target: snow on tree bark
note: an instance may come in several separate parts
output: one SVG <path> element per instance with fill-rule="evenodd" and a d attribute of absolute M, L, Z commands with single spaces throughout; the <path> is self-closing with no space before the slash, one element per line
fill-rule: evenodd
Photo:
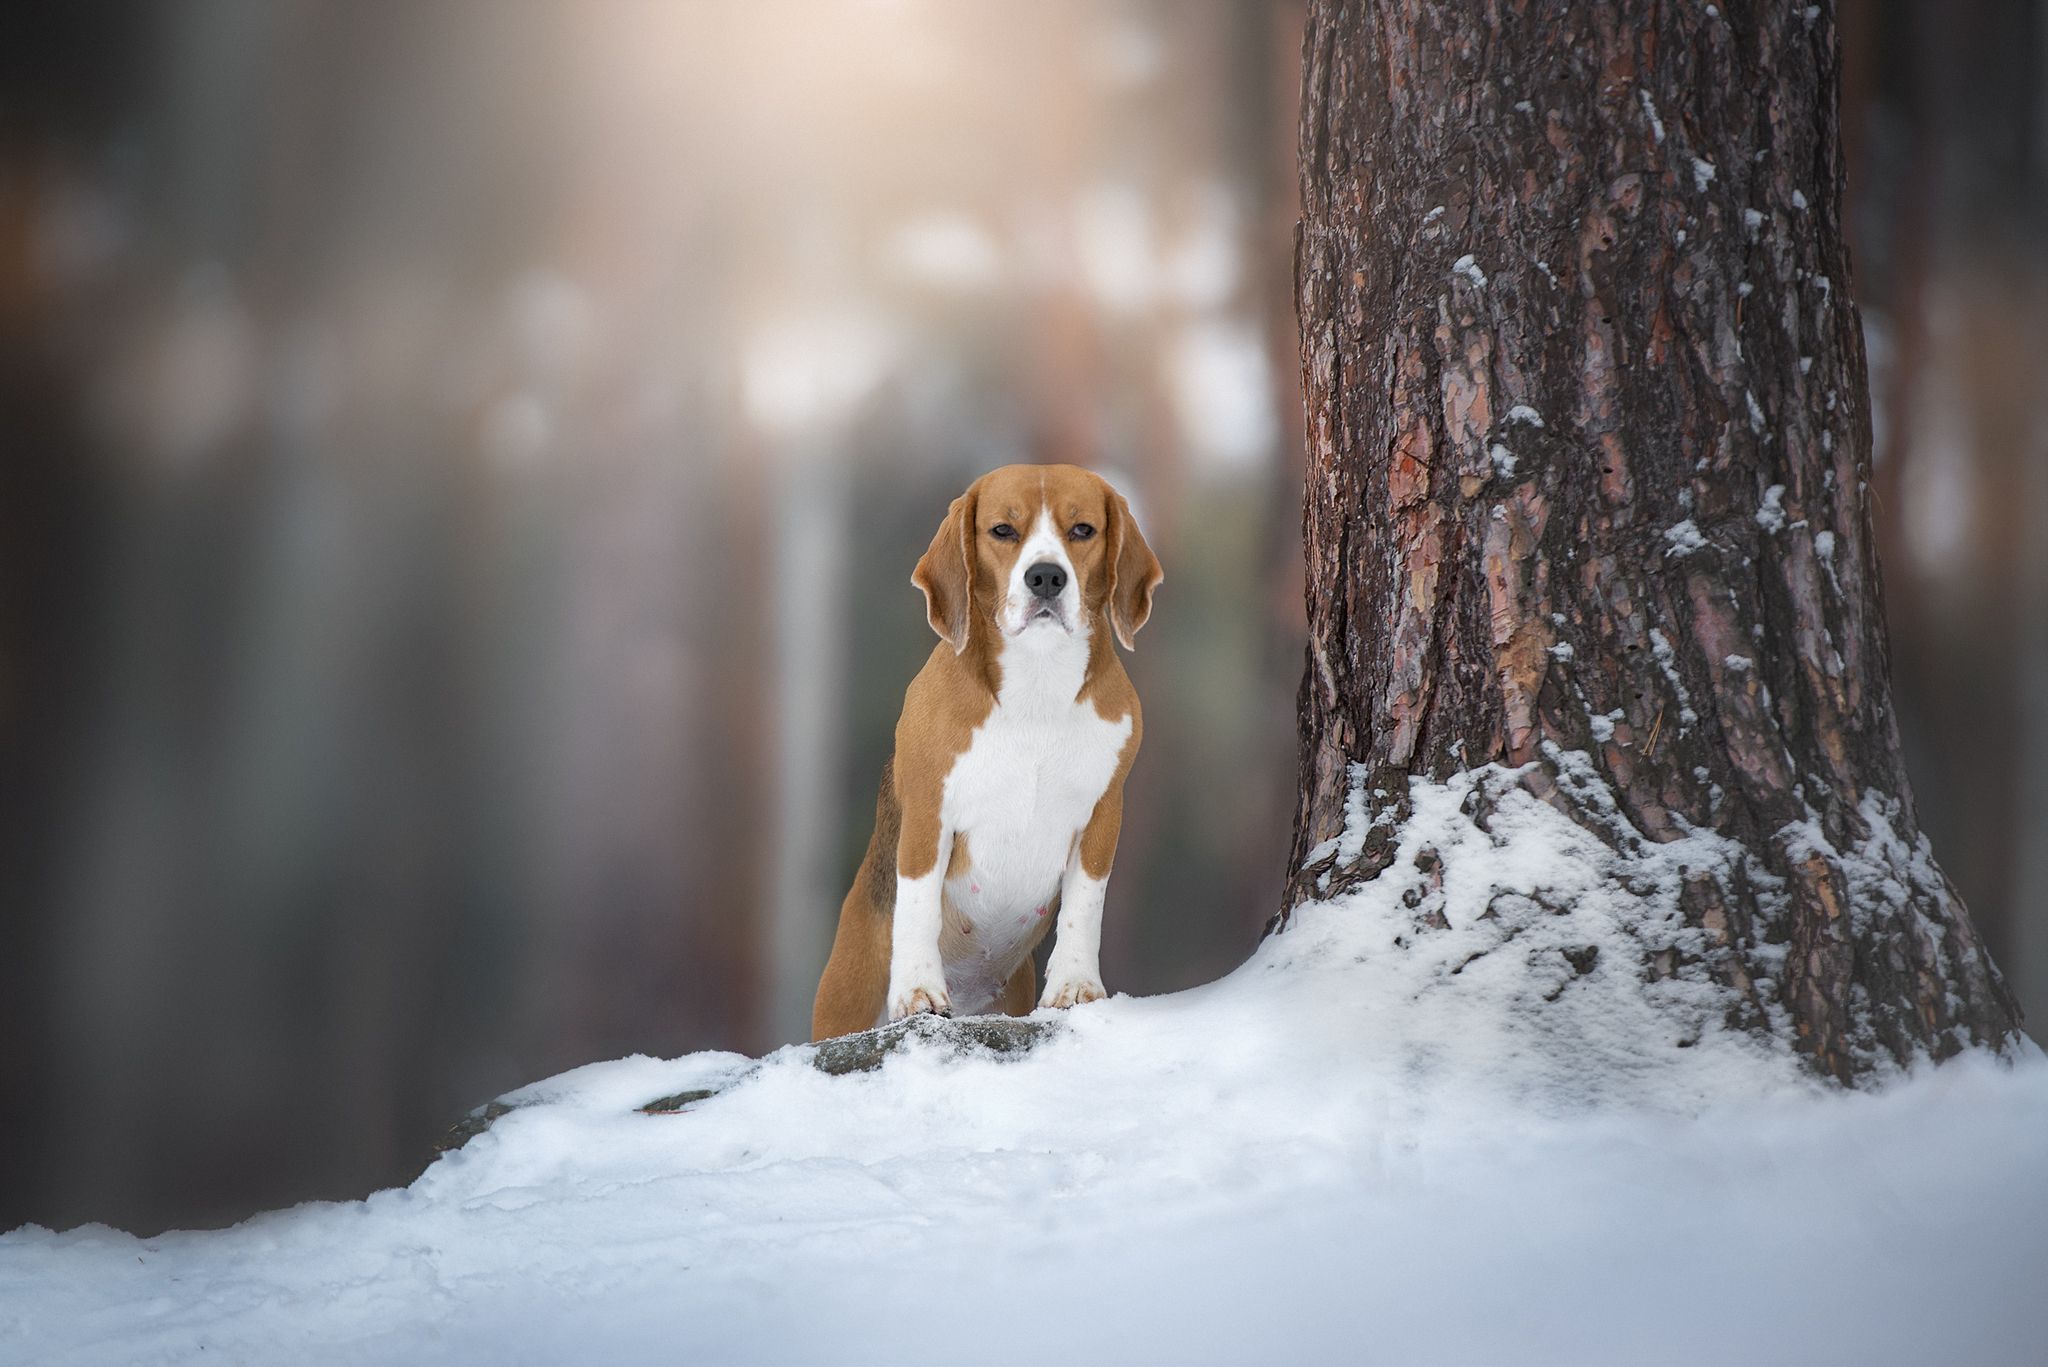
<path fill-rule="evenodd" d="M 1959 900 L 1920 837 L 1895 730 L 1868 483 L 1871 438 L 1865 362 L 1840 217 L 1839 54 L 1832 5 L 1476 0 L 1311 0 L 1305 43 L 1296 278 L 1308 429 L 1304 529 L 1311 644 L 1298 707 L 1303 749 L 1290 885 L 1282 914 L 1375 877 L 1393 860 L 1412 780 L 1496 763 L 1611 844 L 1673 842 L 1700 828 L 1737 842 L 1745 857 L 1732 868 L 1688 874 L 1680 900 L 1698 955 L 1645 949 L 1643 976 L 1702 975 L 1727 991 L 1730 1024 L 1787 1034 L 1821 1072 L 1846 1081 L 1893 1062 L 2009 1040 L 2018 1014 Z"/>

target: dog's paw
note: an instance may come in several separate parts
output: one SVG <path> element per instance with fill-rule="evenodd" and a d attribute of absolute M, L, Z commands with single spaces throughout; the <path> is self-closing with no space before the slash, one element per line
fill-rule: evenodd
<path fill-rule="evenodd" d="M 1066 1009 L 1073 1006 L 1104 999 L 1107 993 L 1099 982 L 1089 978 L 1056 978 L 1049 981 L 1039 1003 L 1040 1008 Z"/>
<path fill-rule="evenodd" d="M 950 996 L 943 987 L 920 986 L 893 996 L 890 1003 L 890 1022 L 900 1021 L 917 1014 L 933 1014 L 944 1017 L 952 1016 Z"/>

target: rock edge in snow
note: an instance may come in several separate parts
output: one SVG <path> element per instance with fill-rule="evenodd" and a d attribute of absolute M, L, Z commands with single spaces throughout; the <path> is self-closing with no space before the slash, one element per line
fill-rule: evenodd
<path fill-rule="evenodd" d="M 874 1071 L 890 1056 L 915 1046 L 927 1046 L 935 1052 L 960 1056 L 983 1054 L 1005 1056 L 1025 1053 L 1059 1029 L 1058 1021 L 1000 1016 L 950 1018 L 924 1014 L 857 1033 L 790 1048 L 823 1074 L 837 1076 Z M 475 1108 L 448 1129 L 434 1145 L 435 1157 L 460 1149 L 511 1112 L 544 1099 L 528 1088 L 508 1093 Z M 716 1086 L 693 1088 L 653 1099 L 635 1108 L 644 1115 L 673 1114 L 718 1095 L 753 1075 L 759 1065 L 743 1069 Z"/>

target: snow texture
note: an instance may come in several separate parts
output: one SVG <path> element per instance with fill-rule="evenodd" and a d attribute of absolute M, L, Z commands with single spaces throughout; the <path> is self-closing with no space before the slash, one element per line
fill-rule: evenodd
<path fill-rule="evenodd" d="M 1781 503 L 1787 487 L 1782 484 L 1773 484 L 1765 490 L 1762 501 L 1755 515 L 1756 522 L 1766 531 L 1775 533 L 1783 530 L 1786 524 L 1786 516 Z"/>
<path fill-rule="evenodd" d="M 1665 128 L 1648 89 L 1638 87 L 1639 99 L 1650 124 L 1655 142 L 1661 145 L 1665 139 Z"/>
<path fill-rule="evenodd" d="M 1680 717 L 1683 727 L 1689 727 L 1698 721 L 1697 713 L 1690 703 L 1689 694 L 1676 668 L 1676 654 L 1667 637 L 1658 628 L 1651 628 L 1649 633 L 1656 662 L 1680 703 Z"/>
<path fill-rule="evenodd" d="M 1075 1010 L 1031 1053 L 1001 1059 L 921 1042 L 868 1073 L 824 1076 L 795 1048 L 756 1062 L 725 1053 L 593 1064 L 513 1094 L 519 1106 L 403 1190 L 265 1215 L 230 1230 L 139 1239 L 102 1227 L 0 1235 L 0 1358 L 15 1363 L 605 1363 L 902 1362 L 906 1351 L 979 1362 L 1039 1362 L 1047 1354 L 1099 1362 L 2018 1362 L 2035 1360 L 2048 1320 L 2038 1281 L 2048 1261 L 2048 1066 L 2029 1045 L 2009 1064 L 1980 1055 L 1891 1077 L 1875 1095 L 1829 1091 L 1759 1036 L 1726 1027 L 1727 992 L 1696 967 L 1711 951 L 1678 907 L 1684 880 L 1746 857 L 1710 830 L 1658 845 L 1626 827 L 1583 754 L 1552 754 L 1564 791 L 1602 830 L 1572 822 L 1498 768 L 1413 786 L 1392 864 L 1372 882 L 1308 907 L 1223 981 L 1164 998 L 1118 998 Z M 1886 900 L 1926 852 L 1898 841 L 1863 853 L 1857 896 Z M 1362 851 L 1371 819 L 1359 770 L 1344 832 L 1329 853 Z M 674 1114 L 639 1114 L 650 1099 L 697 1088 L 714 1094 Z M 1643 954 L 1678 949 L 1675 974 L 1649 981 Z M 1865 814 L 1884 840 L 1890 809 L 1873 797 Z"/>
<path fill-rule="evenodd" d="M 1666 529 L 1663 536 L 1668 544 L 1664 555 L 1667 559 L 1684 557 L 1703 549 L 1709 544 L 1693 519 L 1688 518 Z"/>
<path fill-rule="evenodd" d="M 1464 254 L 1453 263 L 1452 273 L 1466 278 L 1477 287 L 1483 289 L 1487 286 L 1488 277 L 1476 264 L 1473 254 Z"/>

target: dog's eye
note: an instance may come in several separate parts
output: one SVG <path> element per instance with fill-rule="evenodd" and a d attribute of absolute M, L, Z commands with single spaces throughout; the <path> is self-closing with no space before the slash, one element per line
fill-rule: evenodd
<path fill-rule="evenodd" d="M 1096 530 L 1093 525 L 1083 522 L 1074 524 L 1068 534 L 1071 540 L 1083 541 L 1093 537 Z"/>
<path fill-rule="evenodd" d="M 998 540 L 1009 541 L 1017 539 L 1017 532 L 1011 524 L 1005 523 L 997 523 L 990 530 L 990 534 Z"/>

